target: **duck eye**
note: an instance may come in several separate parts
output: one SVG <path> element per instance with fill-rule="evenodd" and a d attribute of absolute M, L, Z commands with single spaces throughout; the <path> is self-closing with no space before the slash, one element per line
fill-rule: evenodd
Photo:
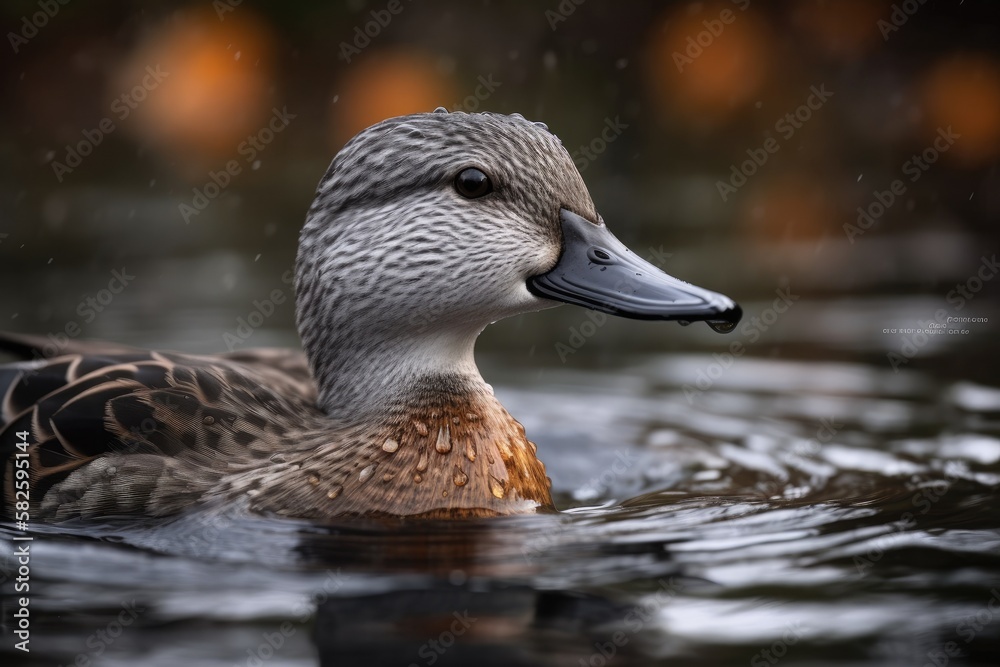
<path fill-rule="evenodd" d="M 471 199 L 479 198 L 493 191 L 492 183 L 489 177 L 482 171 L 476 168 L 466 168 L 459 173 L 455 180 L 455 187 L 458 193 L 464 197 Z"/>

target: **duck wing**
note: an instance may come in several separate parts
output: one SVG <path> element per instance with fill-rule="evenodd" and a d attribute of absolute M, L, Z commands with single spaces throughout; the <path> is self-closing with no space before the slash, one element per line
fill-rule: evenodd
<path fill-rule="evenodd" d="M 259 465 L 280 449 L 290 430 L 313 418 L 322 418 L 315 404 L 316 394 L 303 355 L 279 350 L 249 350 L 217 357 L 143 351 L 105 344 L 73 343 L 72 353 L 44 359 L 45 338 L 1 335 L 0 348 L 35 359 L 0 366 L 0 470 L 3 474 L 2 515 L 13 516 L 18 501 L 28 500 L 32 518 L 59 519 L 80 516 L 138 513 L 158 515 L 177 512 L 226 475 L 243 466 Z M 27 467 L 29 486 L 24 485 L 18 470 Z"/>

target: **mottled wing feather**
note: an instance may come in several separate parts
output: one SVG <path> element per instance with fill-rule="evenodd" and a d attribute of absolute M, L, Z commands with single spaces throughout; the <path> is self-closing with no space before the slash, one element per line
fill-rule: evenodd
<path fill-rule="evenodd" d="M 268 385 L 298 396 L 304 400 L 314 403 L 317 398 L 317 389 L 310 370 L 307 358 L 303 352 L 296 350 L 288 350 L 272 348 L 260 348 L 219 355 L 225 359 L 234 361 L 259 373 L 275 384 Z"/>
<path fill-rule="evenodd" d="M 3 396 L 3 424 L 0 428 L 0 468 L 4 474 L 4 492 L 0 501 L 0 513 L 10 515 L 14 504 L 14 466 L 18 431 L 29 432 L 32 508 L 46 518 L 132 512 L 155 514 L 174 512 L 193 499 L 196 489 L 204 489 L 228 473 L 271 456 L 291 427 L 316 415 L 315 392 L 303 355 L 273 350 L 251 350 L 216 358 L 129 350 L 119 353 L 79 354 L 44 360 L 20 337 L 15 346 L 8 345 L 9 337 L 0 336 L 0 348 L 34 354 L 37 360 L 0 366 L 0 392 Z"/>

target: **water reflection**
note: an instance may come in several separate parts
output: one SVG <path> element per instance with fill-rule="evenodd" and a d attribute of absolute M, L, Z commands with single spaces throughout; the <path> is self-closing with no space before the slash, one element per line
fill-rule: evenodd
<path fill-rule="evenodd" d="M 938 384 L 917 373 L 899 374 L 863 365 L 741 359 L 693 401 L 683 391 L 713 357 L 663 356 L 639 360 L 613 379 L 596 372 L 552 371 L 541 384 L 519 385 L 512 370 L 496 392 L 539 443 L 563 513 L 460 523 L 393 521 L 324 525 L 247 516 L 238 508 L 205 510 L 165 523 L 138 528 L 131 522 L 37 527 L 32 564 L 35 642 L 30 664 L 69 663 L 78 653 L 95 659 L 92 634 L 108 625 L 132 601 L 144 610 L 100 658 L 110 664 L 170 664 L 197 656 L 197 664 L 445 664 L 550 665 L 613 664 L 719 664 L 781 657 L 783 664 L 921 664 L 953 642 L 966 664 L 984 664 L 1000 640 L 1000 616 L 990 602 L 1000 584 L 1000 420 L 1000 390 L 970 383 Z M 10 580 L 3 585 L 5 605 L 14 598 Z M 4 539 L 9 574 L 11 542 Z"/>

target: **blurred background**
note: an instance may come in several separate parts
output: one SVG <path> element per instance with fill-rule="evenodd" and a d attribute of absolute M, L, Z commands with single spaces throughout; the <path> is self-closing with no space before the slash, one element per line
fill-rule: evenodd
<path fill-rule="evenodd" d="M 769 664 L 788 651 L 784 665 L 996 665 L 1000 631 L 992 610 L 1000 574 L 1000 356 L 996 352 L 1000 273 L 1000 4 L 986 0 L 631 2 L 594 0 L 297 2 L 222 0 L 93 3 L 19 0 L 2 4 L 0 129 L 0 330 L 47 334 L 54 355 L 71 339 L 91 338 L 194 352 L 298 345 L 290 280 L 298 234 L 318 181 L 341 146 L 358 130 L 389 116 L 435 109 L 516 113 L 547 123 L 570 151 L 608 225 L 638 254 L 678 277 L 733 297 L 746 313 L 737 331 L 605 318 L 568 306 L 506 320 L 486 329 L 477 351 L 485 376 L 538 445 L 561 513 L 466 525 L 413 523 L 408 529 L 309 525 L 260 517 L 203 524 L 198 512 L 149 530 L 130 521 L 101 528 L 34 527 L 32 585 L 33 665 L 70 664 L 97 654 L 87 638 L 117 617 L 121 601 L 137 599 L 151 611 L 106 656 L 108 665 L 252 664 L 253 648 L 290 617 L 299 629 L 274 664 L 374 664 L 434 664 L 423 651 L 457 609 L 476 608 L 486 620 L 449 655 L 457 665 L 604 665 L 612 624 L 652 598 L 657 612 L 614 664 Z M 677 574 L 681 591 L 657 602 L 664 580 Z M 327 602 L 326 572 L 346 575 Z M 0 539 L 0 561 L 13 565 L 12 550 Z M 14 604 L 9 580 L 0 601 Z"/>
<path fill-rule="evenodd" d="M 225 337 L 274 289 L 292 290 L 280 277 L 293 263 L 298 232 L 317 183 L 335 153 L 355 132 L 386 117 L 436 108 L 516 112 L 548 124 L 574 156 L 606 221 L 627 244 L 674 275 L 734 297 L 750 318 L 770 306 L 779 288 L 801 297 L 776 321 L 721 338 L 705 328 L 611 320 L 594 333 L 579 353 L 564 350 L 586 319 L 584 312 L 567 307 L 502 322 L 486 331 L 479 352 L 535 366 L 600 364 L 615 349 L 677 350 L 722 348 L 740 339 L 752 355 L 862 359 L 887 366 L 908 342 L 899 331 L 932 319 L 941 307 L 955 315 L 991 318 L 955 334 L 930 337 L 905 364 L 960 376 L 985 377 L 995 372 L 996 285 L 985 280 L 960 311 L 947 298 L 998 249 L 1000 122 L 999 8 L 992 2 L 750 1 L 609 3 L 573 2 L 295 3 L 220 0 L 212 2 L 5 3 L 0 150 L 0 274 L 5 286 L 0 314 L 3 329 L 56 334 L 77 323 L 79 336 L 205 352 L 226 349 Z M 240 346 L 296 344 L 290 299 Z M 123 266 L 134 278 L 120 294 L 99 293 Z"/>

